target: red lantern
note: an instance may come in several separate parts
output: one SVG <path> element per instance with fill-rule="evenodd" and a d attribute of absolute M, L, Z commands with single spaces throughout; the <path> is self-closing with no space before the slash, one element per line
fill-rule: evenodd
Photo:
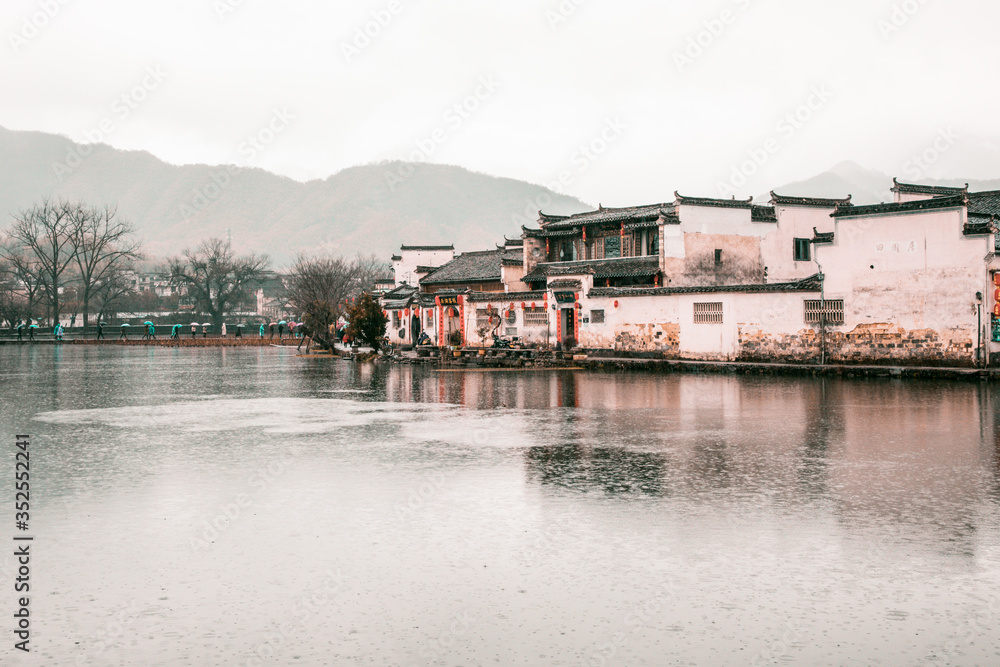
<path fill-rule="evenodd" d="M 993 279 L 994 285 L 999 286 L 1000 286 L 1000 272 L 995 272 L 993 275 Z"/>
<path fill-rule="evenodd" d="M 994 316 L 1000 317 L 1000 303 L 999 303 L 994 306 L 993 313 Z"/>
<path fill-rule="evenodd" d="M 405 308 L 403 312 L 404 317 L 408 317 L 409 315 L 409 309 L 407 308 Z"/>
<path fill-rule="evenodd" d="M 617 309 L 619 306 L 619 302 L 620 301 L 616 300 L 614 302 L 614 307 Z"/>
<path fill-rule="evenodd" d="M 531 304 L 531 308 L 534 309 L 536 308 L 536 302 L 532 302 Z"/>
<path fill-rule="evenodd" d="M 994 295 L 994 301 L 996 302 L 1000 302 L 1000 287 L 999 287 L 995 290 Z"/>

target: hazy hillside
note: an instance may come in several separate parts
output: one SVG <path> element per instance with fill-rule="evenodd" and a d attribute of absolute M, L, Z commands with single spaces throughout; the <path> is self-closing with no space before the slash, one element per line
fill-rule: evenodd
<path fill-rule="evenodd" d="M 851 194 L 853 203 L 860 205 L 892 201 L 892 175 L 884 174 L 878 171 L 866 169 L 853 162 L 845 161 L 823 173 L 804 180 L 776 187 L 774 191 L 779 194 L 792 196 L 841 197 Z M 992 190 L 1000 189 L 1000 179 L 984 180 L 962 179 L 910 179 L 904 174 L 894 175 L 902 182 L 915 182 L 928 185 L 953 186 L 963 186 L 968 182 L 971 191 Z M 769 195 L 754 198 L 766 201 Z"/>
<path fill-rule="evenodd" d="M 143 236 L 147 252 L 165 257 L 210 236 L 223 236 L 231 228 L 234 248 L 266 251 L 282 263 L 299 251 L 327 250 L 338 253 L 372 252 L 386 258 L 402 244 L 455 244 L 457 251 L 488 248 L 504 238 L 520 235 L 520 223 L 532 224 L 540 202 L 547 212 L 570 213 L 593 208 L 580 201 L 525 182 L 474 173 L 459 167 L 428 164 L 383 163 L 346 169 L 326 179 L 302 183 L 258 169 L 239 169 L 204 165 L 172 166 L 145 152 L 121 151 L 105 145 L 81 146 L 63 137 L 37 132 L 16 132 L 0 128 L 0 215 L 5 226 L 10 214 L 49 195 L 96 202 L 118 202 L 120 211 L 134 221 Z"/>

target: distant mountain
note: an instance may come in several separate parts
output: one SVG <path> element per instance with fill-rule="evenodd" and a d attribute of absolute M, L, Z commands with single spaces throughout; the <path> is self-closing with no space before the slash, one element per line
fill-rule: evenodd
<path fill-rule="evenodd" d="M 591 210 L 593 206 L 527 182 L 475 173 L 457 166 L 417 163 L 391 162 L 348 168 L 326 179 L 301 183 L 260 169 L 202 165 L 172 166 L 145 152 L 119 150 L 103 144 L 79 145 L 64 137 L 45 133 L 12 131 L 0 127 L 0 226 L 7 226 L 9 215 L 48 196 L 118 204 L 120 212 L 133 221 L 142 235 L 147 253 L 167 257 L 212 236 L 223 237 L 231 230 L 234 249 L 267 252 L 282 265 L 299 252 L 329 251 L 337 254 L 374 253 L 386 259 L 403 244 L 454 244 L 458 251 L 492 248 L 506 237 L 520 236 L 520 224 L 534 225 L 539 208 L 559 215 Z"/>
<path fill-rule="evenodd" d="M 806 196 L 842 198 L 851 193 L 853 204 L 861 205 L 892 201 L 892 176 L 873 170 L 866 169 L 851 161 L 845 161 L 822 173 L 805 180 L 795 182 L 774 188 L 777 194 L 792 196 Z M 954 186 L 960 187 L 968 183 L 971 191 L 994 190 L 1000 189 L 1000 179 L 981 180 L 965 179 L 910 179 L 903 173 L 895 176 L 902 182 L 914 182 L 925 185 Z M 753 199 L 767 201 L 769 193 Z"/>

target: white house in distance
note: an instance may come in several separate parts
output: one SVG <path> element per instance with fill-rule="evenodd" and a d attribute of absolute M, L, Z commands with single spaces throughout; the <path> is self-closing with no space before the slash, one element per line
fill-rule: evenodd
<path fill-rule="evenodd" d="M 447 295 L 449 317 L 458 318 L 465 345 L 483 344 L 473 335 L 499 311 L 498 333 L 521 338 L 525 342 L 579 347 L 597 353 L 624 353 L 692 359 L 973 366 L 988 362 L 988 353 L 1000 352 L 992 332 L 1000 332 L 1000 265 L 995 256 L 996 216 L 1000 215 L 1000 192 L 969 193 L 967 188 L 930 187 L 894 182 L 895 202 L 856 207 L 850 200 L 784 196 L 773 192 L 765 205 L 746 200 L 687 197 L 675 192 L 674 201 L 626 208 L 604 208 L 565 217 L 539 213 L 538 228 L 523 228 L 519 268 L 506 258 L 518 248 L 509 240 L 488 263 L 498 282 L 456 284 Z M 446 263 L 417 282 L 427 310 L 429 292 L 443 293 L 433 276 L 464 275 L 459 264 Z M 416 336 L 424 325 L 402 321 L 411 310 L 400 311 L 400 329 Z"/>
<path fill-rule="evenodd" d="M 391 263 L 396 287 L 405 284 L 413 286 L 418 285 L 420 279 L 432 270 L 441 266 L 452 260 L 455 255 L 453 245 L 441 246 L 412 246 L 402 245 L 398 255 L 392 256 Z"/>

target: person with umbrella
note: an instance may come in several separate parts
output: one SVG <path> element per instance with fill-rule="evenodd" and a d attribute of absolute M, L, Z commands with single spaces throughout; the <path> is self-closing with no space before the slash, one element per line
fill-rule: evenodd
<path fill-rule="evenodd" d="M 143 324 L 145 328 L 143 339 L 147 340 L 151 339 L 155 339 L 155 328 L 153 322 L 147 320 Z"/>
<path fill-rule="evenodd" d="M 28 326 L 28 330 L 29 340 L 34 341 L 34 336 L 35 330 L 39 326 L 32 321 Z"/>
<path fill-rule="evenodd" d="M 236 325 L 234 337 L 237 338 L 242 338 L 242 331 L 245 326 L 243 323 L 239 323 Z"/>
<path fill-rule="evenodd" d="M 280 320 L 278 323 L 279 342 L 282 340 L 284 331 L 287 324 L 287 320 Z"/>
<path fill-rule="evenodd" d="M 207 336 L 208 330 L 211 324 L 211 323 L 206 322 L 202 324 L 202 328 L 203 338 L 207 338 Z"/>
<path fill-rule="evenodd" d="M 277 322 L 276 322 L 271 321 L 269 325 L 269 333 L 270 331 L 269 339 L 273 339 L 277 326 Z"/>
<path fill-rule="evenodd" d="M 121 324 L 120 327 L 121 332 L 119 338 L 120 339 L 128 340 L 127 336 L 128 328 L 130 324 L 126 322 Z"/>
<path fill-rule="evenodd" d="M 61 342 L 63 339 L 63 328 L 61 324 L 57 322 L 54 328 L 54 339 Z"/>
<path fill-rule="evenodd" d="M 173 339 L 179 339 L 179 333 L 182 326 L 181 324 L 176 324 L 172 326 L 170 338 Z"/>
<path fill-rule="evenodd" d="M 19 342 L 23 340 L 23 332 L 25 328 L 25 323 L 19 319 L 16 326 L 17 338 Z"/>
<path fill-rule="evenodd" d="M 97 326 L 97 333 L 96 340 L 104 339 L 104 328 L 107 324 L 105 322 L 99 319 Z"/>
<path fill-rule="evenodd" d="M 198 323 L 196 322 L 192 322 L 191 325 L 191 334 L 193 340 L 196 336 Z"/>

